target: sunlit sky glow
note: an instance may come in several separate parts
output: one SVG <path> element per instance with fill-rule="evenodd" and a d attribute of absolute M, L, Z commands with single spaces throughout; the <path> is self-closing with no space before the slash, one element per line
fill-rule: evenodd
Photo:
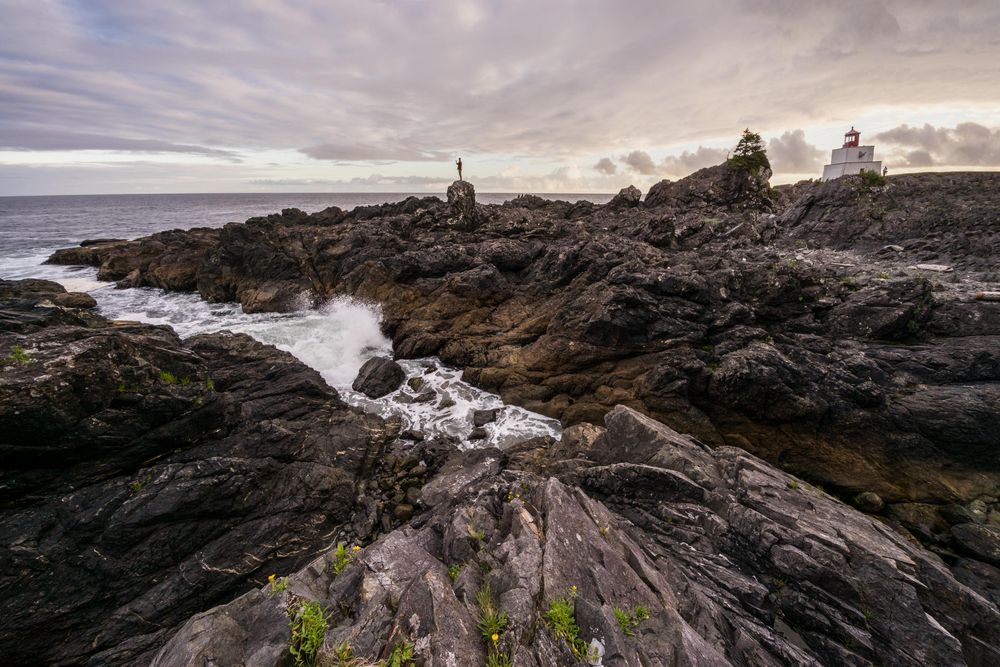
<path fill-rule="evenodd" d="M 466 175 L 483 192 L 613 192 L 632 183 L 644 190 L 662 178 L 675 178 L 723 160 L 745 126 L 760 132 L 767 142 L 777 184 L 817 176 L 849 126 L 856 126 L 892 172 L 1000 168 L 1000 3 L 995 0 L 840 0 L 703 0 L 697 3 L 659 0 L 369 0 L 255 0 L 238 3 L 71 0 L 0 0 L 0 195 L 165 192 L 441 191 L 455 178 L 454 159 L 462 156 Z"/>

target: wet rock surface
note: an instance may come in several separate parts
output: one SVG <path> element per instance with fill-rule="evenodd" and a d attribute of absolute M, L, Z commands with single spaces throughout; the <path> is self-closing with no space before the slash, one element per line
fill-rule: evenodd
<path fill-rule="evenodd" d="M 604 428 L 587 427 L 596 437 L 566 431 L 562 443 L 540 440 L 503 452 L 492 449 L 455 452 L 420 492 L 421 514 L 343 559 L 332 550 L 287 577 L 287 587 L 277 592 L 267 585 L 192 619 L 160 650 L 153 665 L 280 664 L 290 639 L 289 621 L 306 601 L 320 604 L 329 614 L 320 659 L 346 647 L 359 659 L 387 659 L 395 646 L 411 645 L 423 665 L 484 664 L 488 651 L 503 653 L 519 665 L 587 665 L 586 650 L 595 639 L 602 646 L 604 665 L 991 665 L 1000 660 L 997 604 L 962 581 L 988 588 L 990 565 L 966 560 L 953 573 L 945 563 L 886 526 L 736 447 L 709 448 L 623 406 L 608 414 Z M 577 642 L 554 636 L 548 609 L 560 598 L 571 604 Z M 478 631 L 483 594 L 507 616 L 495 642 Z"/>
<path fill-rule="evenodd" d="M 353 390 L 362 392 L 370 398 L 380 398 L 398 389 L 403 383 L 406 378 L 405 370 L 397 363 L 390 359 L 379 357 L 374 357 L 364 363 L 352 385 Z"/>
<path fill-rule="evenodd" d="M 994 194 L 1000 182 L 996 174 L 927 174 L 890 177 L 884 187 L 868 188 L 857 178 L 770 188 L 766 170 L 752 174 L 721 164 L 652 188 L 638 206 L 628 190 L 615 206 L 550 201 L 527 194 L 497 207 L 475 204 L 471 183 L 455 182 L 446 203 L 434 197 L 308 215 L 295 209 L 214 230 L 163 233 L 130 243 L 104 242 L 57 253 L 51 261 L 100 265 L 101 276 L 131 284 L 195 290 L 211 301 L 240 301 L 246 311 L 283 310 L 345 293 L 381 304 L 397 357 L 436 356 L 465 370 L 465 379 L 515 404 L 561 419 L 564 425 L 600 420 L 615 404 L 627 404 L 709 444 L 740 446 L 849 498 L 871 491 L 887 502 L 963 503 L 1000 496 L 1000 458 L 997 454 L 1000 390 L 1000 304 L 976 297 L 995 290 L 998 232 Z M 952 274 L 910 268 L 926 262 L 953 265 Z"/>
<path fill-rule="evenodd" d="M 0 361 L 0 609 L 7 620 L 0 640 L 4 665 L 73 664 L 147 665 L 153 652 L 191 615 L 258 586 L 271 571 L 297 568 L 328 548 L 335 535 L 349 530 L 368 480 L 379 475 L 394 435 L 382 420 L 347 407 L 317 374 L 290 355 L 241 335 L 215 334 L 180 340 L 170 328 L 104 320 L 95 314 L 47 305 L 50 300 L 12 296 L 40 286 L 25 280 L 16 291 L 4 282 L 0 308 L 0 358 L 17 348 L 21 352 Z M 370 507 L 371 522 L 381 525 L 383 506 Z M 387 486 L 393 501 L 399 486 Z"/>

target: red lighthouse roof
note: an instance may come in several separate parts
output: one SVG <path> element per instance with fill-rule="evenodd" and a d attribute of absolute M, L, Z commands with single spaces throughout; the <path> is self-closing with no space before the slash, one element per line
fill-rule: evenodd
<path fill-rule="evenodd" d="M 851 147 L 855 147 L 859 146 L 860 140 L 860 132 L 856 131 L 852 125 L 850 132 L 845 133 L 845 140 L 843 146 L 844 148 Z"/>

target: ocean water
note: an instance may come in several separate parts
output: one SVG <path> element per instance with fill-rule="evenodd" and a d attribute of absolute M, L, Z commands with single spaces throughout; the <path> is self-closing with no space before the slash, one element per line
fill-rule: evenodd
<path fill-rule="evenodd" d="M 209 304 L 194 294 L 171 293 L 149 288 L 120 290 L 96 280 L 96 268 L 50 266 L 42 263 L 54 250 L 94 238 L 134 238 L 165 230 L 206 226 L 213 227 L 294 206 L 310 212 L 334 205 L 346 209 L 404 199 L 408 194 L 310 194 L 134 195 L 38 197 L 0 197 L 0 279 L 43 278 L 58 281 L 71 291 L 87 291 L 98 301 L 98 311 L 106 317 L 169 325 L 183 336 L 227 330 L 244 333 L 289 352 L 319 372 L 346 402 L 383 416 L 398 416 L 406 427 L 428 435 L 445 434 L 464 439 L 472 432 L 471 413 L 478 409 L 500 408 L 498 420 L 486 427 L 487 439 L 465 442 L 464 446 L 506 445 L 539 435 L 559 436 L 559 422 L 515 406 L 505 405 L 499 397 L 462 382 L 460 369 L 449 368 L 434 358 L 400 361 L 409 377 L 420 376 L 439 396 L 433 403 L 414 403 L 409 400 L 415 393 L 406 386 L 376 401 L 350 389 L 359 367 L 373 355 L 392 356 L 391 342 L 380 331 L 381 314 L 377 305 L 343 297 L 330 301 L 317 309 L 285 314 L 244 314 L 238 304 Z M 559 199 L 605 202 L 609 195 L 557 195 Z M 517 195 L 477 195 L 481 203 L 500 203 Z"/>

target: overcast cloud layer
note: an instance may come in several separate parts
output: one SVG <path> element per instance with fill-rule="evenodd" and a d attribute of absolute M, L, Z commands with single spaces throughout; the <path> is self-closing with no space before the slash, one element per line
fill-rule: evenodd
<path fill-rule="evenodd" d="M 848 126 L 858 125 L 893 172 L 916 169 L 995 168 L 1000 164 L 1000 6 L 996 0 L 844 0 L 830 4 L 787 0 L 704 0 L 697 2 L 575 0 L 295 1 L 201 2 L 0 0 L 0 194 L 81 192 L 289 190 L 438 190 L 453 179 L 453 160 L 463 156 L 466 176 L 483 190 L 606 192 L 634 183 L 643 187 L 723 160 L 745 126 L 764 134 L 778 181 L 816 176 Z"/>

